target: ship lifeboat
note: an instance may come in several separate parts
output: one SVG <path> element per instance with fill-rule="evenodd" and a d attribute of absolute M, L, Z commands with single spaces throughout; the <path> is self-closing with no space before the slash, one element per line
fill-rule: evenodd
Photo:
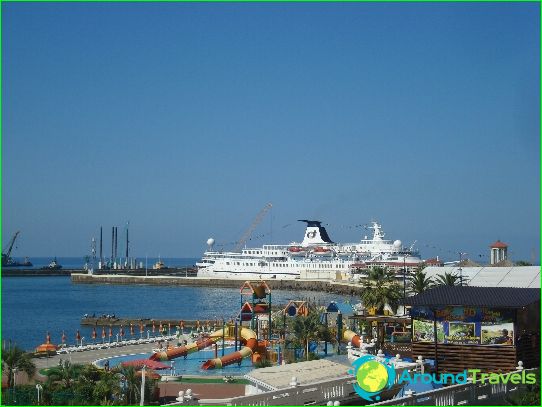
<path fill-rule="evenodd" d="M 291 255 L 305 255 L 306 251 L 306 249 L 302 247 L 296 246 L 291 246 L 293 247 L 289 247 L 288 250 Z"/>
<path fill-rule="evenodd" d="M 331 250 L 327 248 L 323 247 L 316 247 L 313 249 L 313 253 L 317 255 L 329 255 L 331 254 Z"/>

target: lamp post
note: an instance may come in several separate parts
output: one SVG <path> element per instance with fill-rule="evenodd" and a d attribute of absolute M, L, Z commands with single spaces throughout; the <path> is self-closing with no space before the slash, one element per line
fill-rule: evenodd
<path fill-rule="evenodd" d="M 145 392 L 145 381 L 146 365 L 143 365 L 141 371 L 142 377 L 140 395 L 141 393 L 140 406 L 142 406 L 144 405 Z"/>
<path fill-rule="evenodd" d="M 13 369 L 13 402 L 15 405 L 16 401 L 16 380 L 18 369 L 19 368 L 15 367 Z"/>
<path fill-rule="evenodd" d="M 40 403 L 40 390 L 41 392 L 43 388 L 41 384 L 37 383 L 35 387 L 36 387 L 37 391 L 37 402 L 39 406 Z"/>
<path fill-rule="evenodd" d="M 407 255 L 403 254 L 403 315 L 407 314 L 406 313 L 406 309 L 405 305 L 406 301 L 406 256 Z"/>

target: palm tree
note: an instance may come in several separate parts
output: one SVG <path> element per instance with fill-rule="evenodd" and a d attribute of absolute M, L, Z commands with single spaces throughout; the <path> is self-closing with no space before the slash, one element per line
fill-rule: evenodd
<path fill-rule="evenodd" d="M 307 316 L 296 316 L 291 322 L 290 331 L 295 334 L 295 338 L 303 344 L 305 351 L 307 361 L 309 358 L 309 344 L 311 340 L 319 340 L 332 341 L 332 335 L 328 328 L 320 319 L 320 315 L 318 312 L 311 310 Z"/>
<path fill-rule="evenodd" d="M 460 284 L 459 280 L 459 276 L 455 275 L 450 272 L 445 272 L 442 276 L 442 274 L 437 275 L 435 281 L 436 285 L 441 286 L 457 286 Z"/>
<path fill-rule="evenodd" d="M 123 376 L 125 385 L 126 386 L 122 389 L 125 396 L 126 397 L 124 401 L 129 405 L 135 404 L 140 398 L 141 377 L 137 376 L 135 368 L 132 365 L 127 367 L 123 367 L 118 370 L 119 374 Z"/>
<path fill-rule="evenodd" d="M 31 360 L 30 355 L 20 348 L 16 346 L 13 346 L 7 349 L 2 347 L 2 370 L 6 372 L 7 376 L 7 384 L 9 389 L 13 386 L 14 372 L 17 371 L 24 371 L 30 379 L 35 374 L 36 370 L 36 366 Z"/>
<path fill-rule="evenodd" d="M 118 374 L 112 371 L 103 371 L 100 380 L 95 383 L 95 387 L 93 393 L 94 400 L 100 403 L 100 405 L 110 405 L 114 399 L 118 399 L 121 393 L 120 384 L 120 378 Z"/>
<path fill-rule="evenodd" d="M 101 376 L 101 370 L 93 365 L 84 365 L 80 371 L 76 381 L 73 385 L 74 391 L 74 396 L 73 405 L 88 405 L 97 404 L 93 397 L 93 393 L 96 382 L 98 382 Z"/>
<path fill-rule="evenodd" d="M 416 294 L 420 294 L 434 286 L 434 282 L 433 282 L 432 278 L 428 277 L 420 268 L 414 274 L 410 280 L 409 289 L 410 292 Z"/>
<path fill-rule="evenodd" d="M 381 267 L 375 267 L 368 270 L 364 273 L 366 277 L 363 281 L 363 290 L 361 294 L 361 299 L 365 308 L 375 308 L 379 314 L 383 314 L 385 305 L 389 305 L 395 313 L 402 297 L 402 292 L 393 272 Z"/>
<path fill-rule="evenodd" d="M 73 364 L 67 360 L 64 361 L 60 360 L 58 366 L 51 368 L 47 373 L 47 381 L 52 384 L 56 384 L 65 389 L 70 389 L 77 379 L 78 379 L 79 375 L 83 368 L 83 365 Z"/>

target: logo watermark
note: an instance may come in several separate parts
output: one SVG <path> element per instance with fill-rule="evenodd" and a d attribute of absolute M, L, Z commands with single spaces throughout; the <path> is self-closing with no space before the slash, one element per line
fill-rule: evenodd
<path fill-rule="evenodd" d="M 407 370 L 403 370 L 401 374 L 398 375 L 393 364 L 388 360 L 382 361 L 371 355 L 365 355 L 352 362 L 353 369 L 349 373 L 353 374 L 356 378 L 356 383 L 354 383 L 354 389 L 359 396 L 368 401 L 375 402 L 381 400 L 381 393 L 386 390 L 391 388 L 396 384 L 400 386 L 408 384 L 422 383 L 429 384 L 438 384 L 447 385 L 473 383 L 505 384 L 509 383 L 514 384 L 534 384 L 538 381 L 536 373 L 528 373 L 524 371 L 508 373 L 484 373 L 479 369 L 467 369 L 457 374 L 447 373 L 443 373 L 437 376 L 435 373 L 421 373 Z"/>
<path fill-rule="evenodd" d="M 365 355 L 355 360 L 351 365 L 355 368 L 351 372 L 356 378 L 356 383 L 354 383 L 354 389 L 359 396 L 368 401 L 374 402 L 380 400 L 380 395 L 384 390 L 389 389 L 394 385 L 396 377 L 396 373 L 393 365 L 381 362 L 371 355 Z"/>

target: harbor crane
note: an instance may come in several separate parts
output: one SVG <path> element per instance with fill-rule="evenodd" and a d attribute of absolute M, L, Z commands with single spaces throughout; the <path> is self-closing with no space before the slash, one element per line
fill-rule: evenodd
<path fill-rule="evenodd" d="M 272 208 L 272 204 L 268 203 L 257 215 L 250 226 L 243 235 L 237 243 L 236 247 L 235 247 L 234 251 L 239 251 L 250 237 L 252 233 L 258 225 L 263 219 L 267 212 Z"/>
<path fill-rule="evenodd" d="M 2 266 L 3 266 L 7 265 L 11 256 L 11 252 L 17 237 L 20 233 L 20 231 L 17 231 L 13 236 L 2 253 Z"/>

